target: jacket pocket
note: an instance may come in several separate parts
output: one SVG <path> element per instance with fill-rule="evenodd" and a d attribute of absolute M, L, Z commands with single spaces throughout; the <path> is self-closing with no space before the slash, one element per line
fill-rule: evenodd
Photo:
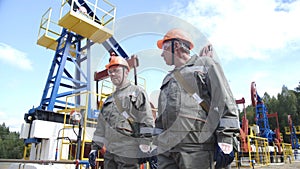
<path fill-rule="evenodd" d="M 124 119 L 120 120 L 120 121 L 116 123 L 116 130 L 121 133 L 125 135 L 130 136 L 133 134 L 133 131 L 131 126 L 127 120 L 125 119 Z"/>

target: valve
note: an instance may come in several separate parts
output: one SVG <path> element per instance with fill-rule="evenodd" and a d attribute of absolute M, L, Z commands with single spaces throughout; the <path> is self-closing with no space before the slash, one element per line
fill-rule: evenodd
<path fill-rule="evenodd" d="M 80 121 L 82 117 L 81 113 L 74 110 L 70 112 L 70 117 L 72 121 L 76 122 L 80 122 Z"/>

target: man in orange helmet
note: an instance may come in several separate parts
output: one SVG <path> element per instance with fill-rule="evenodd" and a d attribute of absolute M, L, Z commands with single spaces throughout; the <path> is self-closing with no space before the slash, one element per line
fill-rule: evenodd
<path fill-rule="evenodd" d="M 158 104 L 158 116 L 155 122 L 155 127 L 164 130 L 157 138 L 158 152 L 158 169 L 195 169 L 202 168 L 202 169 L 226 167 L 233 159 L 233 137 L 239 133 L 239 125 L 237 108 L 227 81 L 219 64 L 209 57 L 190 56 L 190 51 L 194 46 L 192 39 L 188 33 L 180 29 L 175 28 L 167 32 L 163 39 L 157 41 L 158 48 L 163 50 L 162 56 L 167 65 L 174 65 L 175 67 L 164 79 L 162 83 Z"/>
<path fill-rule="evenodd" d="M 150 133 L 142 132 L 146 128 L 153 128 L 154 123 L 150 103 L 145 92 L 141 87 L 131 84 L 127 78 L 130 70 L 130 68 L 126 60 L 119 56 L 111 56 L 109 64 L 105 65 L 111 80 L 116 89 L 105 101 L 99 115 L 96 130 L 94 133 L 92 150 L 89 156 L 89 161 L 92 166 L 95 166 L 95 159 L 97 155 L 97 150 L 102 148 L 105 146 L 107 150 L 104 156 L 104 168 L 109 169 L 139 169 L 139 159 L 138 152 L 148 152 L 150 147 L 148 146 L 149 140 L 146 135 Z"/>

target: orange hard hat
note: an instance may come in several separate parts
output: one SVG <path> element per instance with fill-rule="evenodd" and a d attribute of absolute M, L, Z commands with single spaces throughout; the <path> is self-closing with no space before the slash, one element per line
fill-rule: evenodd
<path fill-rule="evenodd" d="M 105 67 L 107 68 L 105 69 L 108 69 L 112 66 L 117 65 L 121 65 L 125 67 L 129 70 L 130 70 L 130 68 L 127 61 L 122 57 L 120 56 L 111 56 L 109 64 L 108 63 Z"/>
<path fill-rule="evenodd" d="M 186 42 L 190 43 L 188 44 L 190 49 L 192 49 L 194 46 L 193 42 L 189 34 L 188 33 L 183 31 L 183 30 L 176 28 L 169 30 L 165 35 L 163 38 L 163 39 L 157 41 L 157 44 L 158 48 L 162 49 L 163 43 L 166 41 L 174 39 L 178 39 L 184 41 L 182 42 Z"/>

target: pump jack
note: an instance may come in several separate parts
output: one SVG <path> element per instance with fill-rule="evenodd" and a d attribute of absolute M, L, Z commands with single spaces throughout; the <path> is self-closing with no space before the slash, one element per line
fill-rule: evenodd
<path fill-rule="evenodd" d="M 63 0 L 61 7 L 61 15 L 57 26 L 63 27 L 61 32 L 54 32 L 60 37 L 56 38 L 47 35 L 55 31 L 49 29 L 49 24 L 54 23 L 50 20 L 52 8 L 45 13 L 49 15 L 48 17 L 43 16 L 39 30 L 45 31 L 38 38 L 37 44 L 56 51 L 54 56 L 43 93 L 39 106 L 31 109 L 24 116 L 25 123 L 22 127 L 22 137 L 26 146 L 33 144 L 29 159 L 36 160 L 38 159 L 45 160 L 54 158 L 54 149 L 43 148 L 52 145 L 53 136 L 40 131 L 45 126 L 54 125 L 51 129 L 54 133 L 60 128 L 71 124 L 71 120 L 70 111 L 74 110 L 78 107 L 85 107 L 82 116 L 90 118 L 91 113 L 97 110 L 91 104 L 91 68 L 91 46 L 95 43 L 102 44 L 107 51 L 128 59 L 128 56 L 113 36 L 113 30 L 109 26 L 113 27 L 115 16 L 115 6 L 105 0 L 104 4 L 108 6 L 107 8 L 101 8 L 97 6 L 98 1 L 80 0 Z M 86 163 L 83 159 L 84 140 L 90 140 L 86 138 L 86 125 L 81 125 L 87 123 L 84 117 L 79 123 L 77 137 L 77 153 L 75 159 L 80 160 Z M 86 11 L 86 15 L 82 15 L 82 13 L 78 12 L 79 7 L 83 7 Z M 80 94 L 87 93 L 86 96 L 88 101 L 84 102 Z M 35 152 L 41 152 L 37 156 Z M 73 99 L 67 100 L 68 97 Z M 97 16 L 95 15 L 97 10 Z M 108 18 L 106 21 L 104 18 Z"/>
<path fill-rule="evenodd" d="M 246 114 L 245 101 L 245 99 L 243 98 L 239 100 L 236 100 L 236 104 L 243 104 L 244 117 L 243 115 L 242 120 L 242 125 L 240 129 L 240 134 L 241 144 L 240 148 L 241 146 L 241 151 L 244 152 L 249 152 L 247 140 L 248 132 L 248 127 L 249 127 L 247 118 Z"/>
<path fill-rule="evenodd" d="M 291 115 L 288 115 L 288 121 L 291 134 L 290 139 L 292 146 L 293 149 L 298 149 L 300 148 L 296 134 L 295 127 L 296 126 L 293 126 L 292 118 Z"/>
<path fill-rule="evenodd" d="M 267 108 L 264 103 L 260 96 L 258 95 L 255 82 L 252 82 L 251 85 L 251 96 L 252 106 L 254 106 L 256 110 L 256 115 L 255 117 L 256 123 L 259 127 L 260 132 L 260 136 L 268 139 L 269 144 L 274 142 L 278 149 L 278 153 L 281 154 L 282 152 L 281 146 L 280 145 L 282 142 L 283 141 L 280 135 L 280 131 L 277 112 L 272 114 L 269 114 L 267 110 Z M 275 117 L 276 119 L 277 127 L 274 132 L 270 129 L 268 117 L 269 118 L 271 117 Z"/>

